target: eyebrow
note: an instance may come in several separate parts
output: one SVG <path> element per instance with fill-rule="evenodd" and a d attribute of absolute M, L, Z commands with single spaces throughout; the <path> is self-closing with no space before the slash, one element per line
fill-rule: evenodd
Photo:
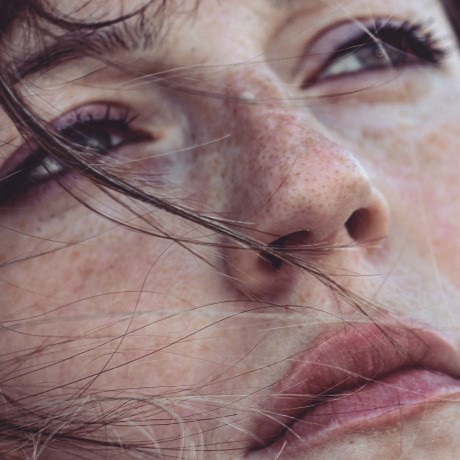
<path fill-rule="evenodd" d="M 16 82 L 32 74 L 55 67 L 68 61 L 83 57 L 94 56 L 102 56 L 122 51 L 152 50 L 159 42 L 162 29 L 161 24 L 154 17 L 146 19 L 143 14 L 139 14 L 135 21 L 122 20 L 114 22 L 109 25 L 87 30 L 83 28 L 76 28 L 59 36 L 41 49 L 27 56 L 16 60 Z"/>

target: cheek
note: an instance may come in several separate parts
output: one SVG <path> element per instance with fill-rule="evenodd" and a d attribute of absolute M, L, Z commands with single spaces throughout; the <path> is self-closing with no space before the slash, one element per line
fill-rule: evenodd
<path fill-rule="evenodd" d="M 447 145 L 439 150 L 440 154 L 436 165 L 430 166 L 420 173 L 421 187 L 423 191 L 422 199 L 425 206 L 424 213 L 426 233 L 426 238 L 433 253 L 434 262 L 439 270 L 444 274 L 453 285 L 460 287 L 460 260 L 458 256 L 460 252 L 460 241 L 458 237 L 460 230 L 460 183 L 458 179 L 458 161 L 455 146 L 460 145 L 460 141 L 458 139 L 456 144 Z"/>
<path fill-rule="evenodd" d="M 422 266 L 427 280 L 434 280 L 440 276 L 453 285 L 460 286 L 460 243 L 458 237 L 460 229 L 460 182 L 458 178 L 458 149 L 460 138 L 457 121 L 460 117 L 460 112 L 455 104 L 446 107 L 445 101 L 456 97 L 457 92 L 456 85 L 452 84 L 449 95 L 441 90 L 422 106 L 429 108 L 424 111 L 403 110 L 391 104 L 383 111 L 381 107 L 366 106 L 361 108 L 356 117 L 350 117 L 342 106 L 328 108 L 324 121 L 325 125 L 339 127 L 330 137 L 354 152 L 388 202 L 391 213 L 391 223 L 389 245 L 393 254 L 412 254 L 412 262 L 417 270 Z"/>
<path fill-rule="evenodd" d="M 458 235 L 460 231 L 460 183 L 458 179 L 458 167 L 457 148 L 460 142 L 456 127 L 452 124 L 441 124 L 421 138 L 419 134 L 404 138 L 396 133 L 390 136 L 392 140 L 387 149 L 383 150 L 367 146 L 377 153 L 380 159 L 369 162 L 368 168 L 389 202 L 392 213 L 392 237 L 400 239 L 401 247 L 412 247 L 426 262 L 432 277 L 441 275 L 454 285 L 460 286 L 460 261 L 458 257 L 460 246 Z"/>
<path fill-rule="evenodd" d="M 130 387 L 134 376 L 139 387 L 175 386 L 179 383 L 192 386 L 205 376 L 213 374 L 224 360 L 233 363 L 232 354 L 221 345 L 228 333 L 215 325 L 232 316 L 233 304 L 225 305 L 225 291 L 221 291 L 222 279 L 210 262 L 215 251 L 212 247 L 187 244 L 134 231 L 109 221 L 77 205 L 57 219 L 49 219 L 33 231 L 34 237 L 4 230 L 4 260 L 14 260 L 25 253 L 35 257 L 3 267 L 1 280 L 2 304 L 2 323 L 12 328 L 0 336 L 0 349 L 19 359 L 24 350 L 38 350 L 34 355 L 34 368 L 45 367 L 20 379 L 13 377 L 13 381 L 37 385 L 51 381 L 68 382 L 88 379 L 106 366 L 109 370 L 98 378 L 98 388 Z M 160 234 L 165 233 L 205 241 L 203 231 L 157 210 L 136 220 L 124 208 L 124 215 L 112 205 L 111 211 L 127 224 Z M 35 220 L 33 215 L 23 222 L 11 215 L 9 225 L 23 228 Z M 239 358 L 246 343 L 243 339 L 233 350 Z M 60 235 L 60 242 L 50 241 L 51 235 Z M 162 372 L 150 372 L 154 367 Z"/>

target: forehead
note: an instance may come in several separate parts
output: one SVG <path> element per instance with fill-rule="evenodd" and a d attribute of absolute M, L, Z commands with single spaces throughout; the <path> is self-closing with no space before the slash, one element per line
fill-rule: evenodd
<path fill-rule="evenodd" d="M 203 51 L 213 48 L 225 48 L 225 44 L 230 44 L 231 50 L 236 50 L 243 37 L 262 41 L 266 44 L 286 24 L 296 22 L 299 28 L 315 30 L 332 24 L 336 21 L 378 17 L 428 22 L 442 10 L 442 0 L 407 0 L 403 3 L 398 0 L 233 0 L 229 1 L 213 0 L 98 0 L 82 4 L 77 0 L 66 1 L 56 0 L 58 10 L 79 20 L 92 21 L 106 21 L 133 14 L 137 11 L 142 11 L 142 21 L 149 23 L 151 31 L 163 32 L 160 42 L 184 45 L 191 44 L 194 48 L 201 47 Z M 140 18 L 135 16 L 125 23 L 133 23 Z"/>
<path fill-rule="evenodd" d="M 122 15 L 128 15 L 145 7 L 146 17 L 162 8 L 166 16 L 173 17 L 177 20 L 184 17 L 187 12 L 195 19 L 215 19 L 224 14 L 229 21 L 232 17 L 239 17 L 242 21 L 249 12 L 261 14 L 267 14 L 274 13 L 278 15 L 295 10 L 300 10 L 314 14 L 320 14 L 325 11 L 334 10 L 351 15 L 358 13 L 364 15 L 376 9 L 387 12 L 391 10 L 395 17 L 407 10 L 415 11 L 419 14 L 424 14 L 434 7 L 442 5 L 442 0 L 407 0 L 403 2 L 396 0 L 233 0 L 229 1 L 211 0 L 95 0 L 83 3 L 77 0 L 55 0 L 54 5 L 60 12 L 77 19 L 108 20 L 116 18 Z"/>

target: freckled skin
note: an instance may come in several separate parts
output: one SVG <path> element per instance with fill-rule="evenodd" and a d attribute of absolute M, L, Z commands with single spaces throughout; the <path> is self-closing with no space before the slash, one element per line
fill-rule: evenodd
<path fill-rule="evenodd" d="M 460 219 L 458 160 L 460 107 L 448 101 L 460 101 L 460 59 L 454 50 L 442 68 L 402 68 L 395 79 L 379 72 L 320 83 L 305 93 L 299 88 L 296 62 L 267 59 L 274 49 L 277 56 L 299 56 L 317 33 L 349 17 L 362 17 L 363 11 L 389 18 L 397 5 L 404 21 L 418 15 L 429 18 L 440 37 L 452 33 L 437 1 L 379 2 L 356 0 L 347 3 L 347 14 L 332 5 L 275 7 L 265 0 L 222 2 L 203 0 L 193 17 L 181 2 L 170 9 L 173 26 L 158 49 L 120 58 L 148 73 L 171 68 L 186 68 L 177 80 L 200 94 L 147 84 L 120 92 L 118 84 L 131 82 L 132 77 L 109 68 L 78 81 L 96 65 L 90 60 L 67 64 L 69 84 L 53 85 L 62 68 L 36 78 L 38 87 L 45 88 L 43 98 L 31 101 L 36 109 L 48 115 L 50 105 L 63 113 L 90 102 L 113 99 L 139 113 L 136 127 L 157 134 L 152 144 L 122 147 L 122 158 L 137 158 L 136 169 L 162 175 L 146 177 L 143 187 L 204 214 L 231 221 L 229 225 L 268 245 L 283 237 L 294 250 L 330 246 L 340 249 L 303 258 L 325 271 L 335 281 L 379 306 L 368 314 L 414 318 L 441 330 L 460 348 Z M 287 374 L 293 364 L 288 358 L 308 348 L 320 334 L 349 322 L 370 320 L 338 297 L 311 274 L 283 264 L 278 271 L 261 262 L 259 255 L 229 243 L 228 239 L 162 211 L 124 199 L 140 215 L 136 215 L 84 180 L 69 176 L 65 180 L 97 209 L 122 222 L 155 232 L 157 237 L 123 227 L 85 208 L 60 187 L 47 184 L 10 210 L 0 210 L 2 261 L 27 258 L 1 269 L 2 323 L 9 327 L 0 333 L 0 348 L 6 356 L 2 389 L 15 398 L 47 391 L 28 400 L 31 404 L 60 401 L 87 384 L 86 395 L 152 397 L 162 408 L 150 418 L 169 421 L 182 416 L 189 449 L 204 444 L 213 447 L 204 458 L 236 459 L 254 446 L 252 416 L 269 393 L 271 385 Z M 363 458 L 451 459 L 460 447 L 458 437 L 460 408 L 449 402 L 426 410 L 422 417 L 402 418 L 398 429 L 366 429 L 298 453 L 298 459 Z M 141 429 L 133 425 L 107 429 L 107 435 L 123 440 L 155 438 L 171 449 L 180 447 L 180 424 L 151 423 Z M 318 96 L 351 92 L 362 85 L 367 89 L 339 98 Z M 176 243 L 163 235 L 211 244 Z M 98 409 L 87 408 L 82 417 L 92 418 Z M 44 459 L 63 459 L 49 450 Z M 309 27 L 298 28 L 299 16 Z M 26 256 L 50 252 L 29 260 Z"/>

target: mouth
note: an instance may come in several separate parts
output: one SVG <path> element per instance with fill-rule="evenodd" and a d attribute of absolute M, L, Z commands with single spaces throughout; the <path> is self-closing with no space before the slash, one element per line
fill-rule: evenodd
<path fill-rule="evenodd" d="M 346 327 L 324 336 L 305 352 L 296 358 L 292 369 L 285 378 L 275 384 L 272 392 L 261 408 L 261 414 L 253 431 L 259 442 L 247 453 L 250 459 L 280 458 L 294 456 L 296 452 L 326 443 L 331 439 L 344 434 L 389 426 L 397 420 L 408 419 L 436 404 L 452 401 L 460 394 L 460 360 L 454 347 L 441 335 L 430 329 L 418 326 L 409 328 L 405 325 L 380 326 L 376 324 L 346 326 Z"/>

